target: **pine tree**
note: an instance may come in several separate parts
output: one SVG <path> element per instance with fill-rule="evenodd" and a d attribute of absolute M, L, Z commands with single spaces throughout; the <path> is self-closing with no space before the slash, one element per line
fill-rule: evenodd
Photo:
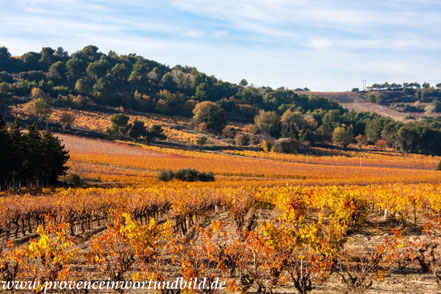
<path fill-rule="evenodd" d="M 38 124 L 34 124 L 28 127 L 28 132 L 24 135 L 25 145 L 26 151 L 24 155 L 24 167 L 25 175 L 24 175 L 27 187 L 38 187 L 41 185 L 39 176 L 43 169 L 43 160 L 40 154 L 42 146 L 41 145 L 41 135 L 37 125 Z"/>
<path fill-rule="evenodd" d="M 22 128 L 17 117 L 12 125 L 11 125 L 9 133 L 10 138 L 12 147 L 9 156 L 10 160 L 11 158 L 12 165 L 11 180 L 10 187 L 16 190 L 20 189 L 22 184 L 22 180 L 24 172 L 24 156 L 26 151 L 25 148 L 25 143 L 24 138 L 22 132 Z"/>
<path fill-rule="evenodd" d="M 0 114 L 0 167 L 1 165 L 0 172 L 0 190 L 2 190 L 8 185 L 11 180 L 11 176 L 13 168 L 13 163 L 10 156 L 12 148 L 12 142 L 2 116 Z"/>
<path fill-rule="evenodd" d="M 111 119 L 112 127 L 108 129 L 108 133 L 113 136 L 115 136 L 119 138 L 125 138 L 131 126 L 128 123 L 130 119 L 130 117 L 125 115 L 121 113 L 113 115 Z"/>
<path fill-rule="evenodd" d="M 58 138 L 53 136 L 49 129 L 43 132 L 41 143 L 41 160 L 44 165 L 42 169 L 42 180 L 45 185 L 52 185 L 56 183 L 59 176 L 64 175 L 68 169 L 65 165 L 69 158 L 69 154 L 67 150 L 65 150 L 65 146 L 61 144 Z"/>
<path fill-rule="evenodd" d="M 49 130 L 41 133 L 36 124 L 29 126 L 24 134 L 17 118 L 8 131 L 1 117 L 0 118 L 0 164 L 2 168 L 0 170 L 0 189 L 4 189 L 11 188 L 17 190 L 25 185 L 29 188 L 52 185 L 56 183 L 58 176 L 64 175 L 68 168 L 65 164 L 69 158 L 68 152 L 56 137 L 53 136 Z"/>

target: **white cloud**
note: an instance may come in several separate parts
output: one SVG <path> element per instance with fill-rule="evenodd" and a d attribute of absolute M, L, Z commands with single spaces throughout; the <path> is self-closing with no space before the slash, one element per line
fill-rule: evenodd
<path fill-rule="evenodd" d="M 313 39 L 311 40 L 310 41 L 310 47 L 317 49 L 325 49 L 331 46 L 333 42 L 329 40 L 319 39 Z"/>
<path fill-rule="evenodd" d="M 3 9 L 0 13 L 0 44 L 7 46 L 13 55 L 17 55 L 31 50 L 38 51 L 44 46 L 62 46 L 70 52 L 76 51 L 89 44 L 95 44 L 104 52 L 113 50 L 120 54 L 135 53 L 172 66 L 178 64 L 195 66 L 203 71 L 228 81 L 237 82 L 244 78 L 257 85 L 286 86 L 290 88 L 307 87 L 317 90 L 347 90 L 360 85 L 361 80 L 376 81 L 389 80 L 428 81 L 441 75 L 441 22 L 439 1 L 395 0 L 388 1 L 372 0 L 368 3 L 355 1 L 319 0 L 224 0 L 220 1 L 190 0 L 145 1 L 141 0 L 118 1 L 51 0 L 21 0 L 10 2 L 0 0 Z M 423 5 L 430 5 L 431 9 L 422 9 Z"/>
<path fill-rule="evenodd" d="M 202 31 L 195 30 L 191 30 L 189 31 L 184 33 L 184 36 L 187 36 L 193 38 L 198 38 L 202 37 L 207 34 L 206 33 Z"/>

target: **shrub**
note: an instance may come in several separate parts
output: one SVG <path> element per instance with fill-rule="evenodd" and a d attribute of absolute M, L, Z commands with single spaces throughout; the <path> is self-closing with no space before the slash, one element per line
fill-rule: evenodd
<path fill-rule="evenodd" d="M 173 179 L 174 178 L 174 174 L 172 170 L 164 170 L 160 172 L 159 172 L 157 177 L 158 181 L 163 181 L 167 182 Z"/>
<path fill-rule="evenodd" d="M 281 138 L 283 139 L 276 140 L 274 144 L 274 151 L 280 153 L 297 153 L 299 150 L 299 146 L 298 142 L 297 142 L 291 138 Z"/>
<path fill-rule="evenodd" d="M 67 185 L 77 187 L 82 185 L 83 184 L 83 180 L 79 175 L 74 173 L 70 173 L 64 177 L 64 181 Z"/>
<path fill-rule="evenodd" d="M 177 180 L 190 182 L 199 181 L 205 182 L 214 181 L 215 179 L 214 174 L 211 172 L 206 173 L 204 172 L 200 172 L 196 170 L 192 169 L 181 169 L 174 172 L 171 170 L 167 171 L 165 170 L 161 171 L 158 175 L 158 181 L 165 181 L 167 182 L 173 179 L 177 179 Z"/>
<path fill-rule="evenodd" d="M 60 118 L 60 123 L 66 128 L 71 128 L 71 126 L 75 120 L 75 116 L 72 114 L 67 112 L 63 112 L 63 113 Z"/>
<path fill-rule="evenodd" d="M 213 172 L 207 172 L 209 173 L 202 172 L 200 173 L 199 174 L 199 180 L 203 182 L 208 182 L 213 181 L 215 180 Z"/>
<path fill-rule="evenodd" d="M 235 143 L 238 146 L 243 146 L 248 145 L 249 141 L 249 137 L 245 134 L 238 134 L 234 137 Z"/>
<path fill-rule="evenodd" d="M 192 182 L 197 180 L 198 178 L 198 174 L 199 174 L 197 170 L 189 169 L 180 169 L 175 172 L 175 178 L 182 181 L 187 181 Z"/>

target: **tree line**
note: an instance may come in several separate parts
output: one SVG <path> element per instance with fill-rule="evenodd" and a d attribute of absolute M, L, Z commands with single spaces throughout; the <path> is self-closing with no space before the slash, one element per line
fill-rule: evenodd
<path fill-rule="evenodd" d="M 403 152 L 422 153 L 437 155 L 441 155 L 441 119 L 427 118 L 417 122 L 403 123 L 371 113 L 358 113 L 341 109 L 324 110 L 319 108 L 305 113 L 287 108 L 281 115 L 276 111 L 268 111 L 260 110 L 254 119 L 254 124 L 250 131 L 257 135 L 263 135 L 267 137 L 266 144 L 272 144 L 277 143 L 277 139 L 284 138 L 279 145 L 274 146 L 276 151 L 285 152 L 302 152 L 309 146 L 317 144 L 333 142 L 345 148 L 351 143 L 355 143 L 359 146 L 371 144 L 383 145 L 392 147 Z M 225 114 L 220 106 L 212 102 L 202 102 L 195 107 L 193 122 L 202 129 L 206 129 L 229 136 L 231 131 L 226 124 Z"/>
<path fill-rule="evenodd" d="M 49 186 L 55 184 L 59 176 L 64 174 L 68 168 L 65 164 L 69 158 L 68 152 L 60 142 L 57 137 L 54 137 L 50 131 L 46 130 L 41 132 L 36 124 L 28 126 L 24 131 L 17 120 L 8 128 L 0 115 L 0 190 L 9 189 L 19 190 L 22 187 L 33 188 L 43 186 Z"/>
<path fill-rule="evenodd" d="M 226 82 L 200 72 L 196 68 L 177 66 L 169 67 L 135 54 L 119 55 L 112 51 L 107 54 L 99 52 L 96 46 L 90 45 L 70 55 L 60 47 L 56 49 L 45 47 L 39 52 L 29 52 L 13 58 L 6 47 L 0 47 L 0 111 L 4 111 L 11 97 L 30 97 L 35 100 L 40 99 L 50 105 L 82 108 L 94 104 L 118 107 L 122 106 L 125 110 L 131 110 L 191 117 L 196 104 L 203 101 L 212 101 L 222 106 L 229 120 L 252 122 L 259 109 L 277 111 L 293 105 L 297 108 L 306 111 L 318 108 L 329 109 L 341 108 L 337 103 L 318 97 L 310 99 L 305 95 L 298 95 L 294 91 L 283 88 L 275 89 L 268 87 L 258 88 L 251 86 L 244 79 L 238 84 Z"/>
<path fill-rule="evenodd" d="M 365 95 L 368 101 L 375 103 L 382 104 L 410 102 L 418 102 L 416 101 L 432 103 L 434 106 L 433 112 L 441 112 L 441 83 L 437 83 L 436 86 L 426 82 L 422 84 L 416 82 L 399 84 L 395 83 L 390 84 L 386 82 L 381 84 L 374 84 L 366 89 L 370 91 Z M 410 112 L 417 112 L 410 109 Z"/>

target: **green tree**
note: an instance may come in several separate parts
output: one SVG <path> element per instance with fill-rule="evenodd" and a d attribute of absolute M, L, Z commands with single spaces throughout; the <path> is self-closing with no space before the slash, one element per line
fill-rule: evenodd
<path fill-rule="evenodd" d="M 8 114 L 9 110 L 9 107 L 11 103 L 11 96 L 12 98 L 11 90 L 12 90 L 10 85 L 4 82 L 0 83 L 0 115 L 4 115 Z"/>
<path fill-rule="evenodd" d="M 39 62 L 42 66 L 45 71 L 47 71 L 47 70 L 51 64 L 53 64 L 56 60 L 56 56 L 54 56 L 55 50 L 49 47 L 43 47 L 40 52 L 40 58 Z"/>
<path fill-rule="evenodd" d="M 330 110 L 323 116 L 322 123 L 327 126 L 333 128 L 341 126 L 342 122 L 342 119 L 341 114 L 339 110 L 333 109 L 335 110 Z"/>
<path fill-rule="evenodd" d="M 1 165 L 0 172 L 0 191 L 5 189 L 12 179 L 12 173 L 14 169 L 14 164 L 12 156 L 11 158 L 12 152 L 12 142 L 2 116 L 0 114 L 0 167 Z"/>
<path fill-rule="evenodd" d="M 16 118 L 13 123 L 10 127 L 9 134 L 11 141 L 11 153 L 6 155 L 10 158 L 13 165 L 12 167 L 12 171 L 10 175 L 11 180 L 8 186 L 14 189 L 19 189 L 21 186 L 21 179 L 23 178 L 24 170 L 24 164 L 23 164 L 26 151 L 26 146 L 23 134 L 22 133 L 22 129 L 20 124 L 18 118 Z"/>
<path fill-rule="evenodd" d="M 85 72 L 89 75 L 88 76 L 95 80 L 98 80 L 99 78 L 103 78 L 106 74 L 109 69 L 110 71 L 111 65 L 107 60 L 101 59 L 99 61 L 93 62 L 89 64 Z"/>
<path fill-rule="evenodd" d="M 317 141 L 327 141 L 331 139 L 333 130 L 330 126 L 322 124 L 322 125 L 317 128 L 315 132 L 315 136 Z"/>
<path fill-rule="evenodd" d="M 166 139 L 166 137 L 161 126 L 159 125 L 152 125 L 147 135 L 147 140 L 150 141 L 157 139 L 162 139 L 162 140 Z"/>
<path fill-rule="evenodd" d="M 399 123 L 393 122 L 389 122 L 391 123 L 386 124 L 383 129 L 381 133 L 381 136 L 386 142 L 389 146 L 393 146 L 397 151 L 398 145 L 398 137 L 397 139 L 398 132 L 399 128 L 400 130 L 401 124 Z"/>
<path fill-rule="evenodd" d="M 79 94 L 86 95 L 91 91 L 91 89 L 90 85 L 86 79 L 82 78 L 81 78 L 77 80 L 75 84 L 75 89 Z"/>
<path fill-rule="evenodd" d="M 41 68 L 39 61 L 40 59 L 40 54 L 33 52 L 29 52 L 24 54 L 20 57 L 20 59 L 23 64 L 23 69 L 26 71 L 36 70 L 40 70 Z"/>
<path fill-rule="evenodd" d="M 25 184 L 29 188 L 52 185 L 56 183 L 59 176 L 64 175 L 67 168 L 65 165 L 69 157 L 68 153 L 61 144 L 58 139 L 53 136 L 48 129 L 46 132 L 41 133 L 35 123 L 27 128 L 27 132 L 23 133 L 17 119 L 10 128 L 9 133 L 4 124 L 0 121 L 0 148 L 2 151 L 0 155 L 0 161 L 2 165 L 0 181 L 0 189 L 5 189 L 9 188 L 18 189 Z"/>
<path fill-rule="evenodd" d="M 239 83 L 239 85 L 243 87 L 247 87 L 248 85 L 248 81 L 246 79 L 242 79 Z"/>
<path fill-rule="evenodd" d="M 147 137 L 148 133 L 143 121 L 138 121 L 140 120 L 136 119 L 130 129 L 129 134 L 130 138 L 137 140 L 142 137 Z"/>
<path fill-rule="evenodd" d="M 53 136 L 51 132 L 47 129 L 43 134 L 41 138 L 41 152 L 42 156 L 40 160 L 43 164 L 40 177 L 42 181 L 46 186 L 55 184 L 59 176 L 65 175 L 68 168 L 65 165 L 69 158 L 69 154 L 65 147 L 60 142 L 58 138 Z"/>
<path fill-rule="evenodd" d="M 258 106 L 262 105 L 263 98 L 262 95 L 256 88 L 252 87 L 245 87 L 241 92 L 241 96 L 242 100 L 248 104 L 256 106 Z"/>
<path fill-rule="evenodd" d="M 66 63 L 67 74 L 67 78 L 72 81 L 73 80 L 74 81 L 78 79 L 83 73 L 84 69 L 84 65 L 82 61 L 80 59 L 73 57 L 75 58 L 70 58 Z"/>
<path fill-rule="evenodd" d="M 63 61 L 58 61 L 50 66 L 49 68 L 48 75 L 50 79 L 59 82 L 64 81 L 66 77 L 67 69 L 65 63 L 61 62 Z"/>
<path fill-rule="evenodd" d="M 115 136 L 119 138 L 125 138 L 131 126 L 128 123 L 130 119 L 130 117 L 126 115 L 119 113 L 121 114 L 116 114 L 112 116 L 111 120 L 112 124 L 111 128 L 108 129 L 108 133 L 113 136 Z"/>
<path fill-rule="evenodd" d="M 213 102 L 206 101 L 197 104 L 193 111 L 194 116 L 193 117 L 193 123 L 200 128 L 204 128 L 210 131 L 219 132 L 224 128 L 226 124 L 226 120 L 224 110 L 220 106 Z"/>
<path fill-rule="evenodd" d="M 195 97 L 201 100 L 206 100 L 208 98 L 207 89 L 208 88 L 206 84 L 204 83 L 200 83 L 196 88 Z"/>
<path fill-rule="evenodd" d="M 109 81 L 103 78 L 99 78 L 93 86 L 93 92 L 95 97 L 99 98 L 100 101 L 107 102 L 107 103 L 111 101 L 110 96 L 109 98 L 111 91 L 111 86 Z"/>
<path fill-rule="evenodd" d="M 2 46 L 1 48 L 0 46 L 0 67 L 2 70 L 11 71 L 12 71 L 12 64 L 11 55 L 8 50 L 7 48 Z"/>
<path fill-rule="evenodd" d="M 41 134 L 36 123 L 27 127 L 27 132 L 23 134 L 23 140 L 25 148 L 25 153 L 20 155 L 23 159 L 22 166 L 22 172 L 23 170 L 21 181 L 28 187 L 37 187 L 45 184 L 40 182 L 41 179 L 40 176 L 43 171 L 45 163 L 43 162 L 42 157 L 45 155 L 42 149 L 42 145 Z"/>
<path fill-rule="evenodd" d="M 437 100 L 433 100 L 432 104 L 433 104 L 434 107 L 433 112 L 437 112 L 437 113 L 441 112 L 441 101 Z"/>
<path fill-rule="evenodd" d="M 66 62 L 68 60 L 69 56 L 68 57 L 68 52 L 66 51 L 61 47 L 57 47 L 56 51 L 55 52 L 54 56 L 61 61 Z"/>
<path fill-rule="evenodd" d="M 130 75 L 130 71 L 126 64 L 122 63 L 118 63 L 114 65 L 110 72 L 111 77 L 118 80 L 128 80 L 128 79 Z"/>
<path fill-rule="evenodd" d="M 38 98 L 26 103 L 25 108 L 24 108 L 26 113 L 31 116 L 41 118 L 45 121 L 52 112 L 52 107 L 42 98 Z"/>
<path fill-rule="evenodd" d="M 334 129 L 332 137 L 335 144 L 339 144 L 340 145 L 344 148 L 346 148 L 349 144 L 353 142 L 353 138 L 351 134 L 343 127 L 338 127 Z"/>
<path fill-rule="evenodd" d="M 288 109 L 281 117 L 282 127 L 282 137 L 289 138 L 295 141 L 300 145 L 307 139 L 312 140 L 314 130 L 317 128 L 317 123 L 312 116 L 305 117 L 302 113 L 298 112 L 294 112 Z"/>
<path fill-rule="evenodd" d="M 401 150 L 401 151 L 406 152 L 410 152 L 414 151 L 419 139 L 418 131 L 414 126 L 408 125 L 404 125 L 398 130 L 397 135 L 398 143 Z"/>
<path fill-rule="evenodd" d="M 281 123 L 279 115 L 275 112 L 274 111 L 266 112 L 262 110 L 261 110 L 254 120 L 256 125 L 259 130 L 268 134 L 276 138 L 280 137 L 281 127 Z"/>
<path fill-rule="evenodd" d="M 385 120 L 382 118 L 377 118 L 370 120 L 366 125 L 366 131 L 365 129 L 366 136 L 371 143 L 375 142 L 381 138 L 381 134 L 385 123 Z"/>

